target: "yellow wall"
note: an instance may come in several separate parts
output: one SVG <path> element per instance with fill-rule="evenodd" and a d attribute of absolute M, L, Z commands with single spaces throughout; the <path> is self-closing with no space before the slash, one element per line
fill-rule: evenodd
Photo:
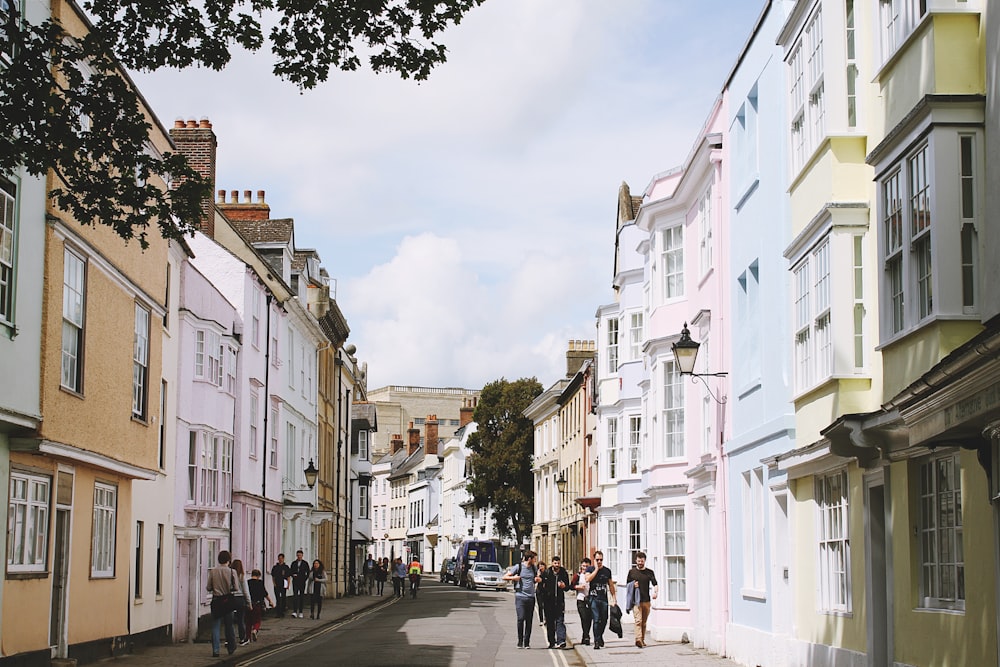
<path fill-rule="evenodd" d="M 789 481 L 789 486 L 795 502 L 792 534 L 796 536 L 797 547 L 793 553 L 795 585 L 794 617 L 796 621 L 795 637 L 799 640 L 862 652 L 866 652 L 865 562 L 863 511 L 863 488 L 860 471 L 854 464 L 848 467 L 849 494 L 848 499 L 849 518 L 851 595 L 853 608 L 851 614 L 819 613 L 818 542 L 817 510 L 815 502 L 815 477 L 809 476 Z"/>
<path fill-rule="evenodd" d="M 829 202 L 851 202 L 870 201 L 873 173 L 872 168 L 865 164 L 867 141 L 865 135 L 831 137 L 823 143 L 814 158 L 792 185 L 790 196 L 790 207 L 792 218 L 792 236 L 798 235 Z"/>
<path fill-rule="evenodd" d="M 958 667 L 996 664 L 996 605 L 994 593 L 994 566 L 992 510 L 989 504 L 985 473 L 977 461 L 975 452 L 962 450 L 961 454 L 966 606 L 965 613 L 918 610 L 920 578 L 920 540 L 916 530 L 919 523 L 919 465 L 915 460 L 891 464 L 892 526 L 900 527 L 892 533 L 895 643 L 895 662 L 938 667 Z"/>
<path fill-rule="evenodd" d="M 123 635 L 128 633 L 129 581 L 130 565 L 131 485 L 129 480 L 83 466 L 75 466 L 69 561 L 68 642 L 72 644 Z M 48 649 L 52 580 L 49 572 L 38 576 L 6 579 L 3 601 L 2 654 L 6 656 L 24 652 Z M 115 577 L 108 579 L 92 579 L 90 574 L 94 484 L 98 480 L 118 487 L 118 501 Z M 54 490 L 57 463 L 52 458 L 21 452 L 11 452 L 12 465 L 22 465 L 52 474 Z M 50 571 L 53 563 L 55 507 L 50 515 L 47 565 Z"/>
<path fill-rule="evenodd" d="M 981 331 L 982 327 L 980 323 L 975 321 L 937 321 L 923 327 L 911 334 L 883 348 L 882 355 L 885 399 L 890 399 L 930 369 L 955 348 L 967 341 Z"/>
<path fill-rule="evenodd" d="M 840 415 L 871 411 L 878 408 L 877 404 L 873 405 L 874 397 L 871 390 L 872 382 L 867 376 L 854 379 L 832 380 L 801 396 L 795 402 L 796 430 L 796 442 L 800 447 L 818 441 L 821 437 L 820 432 L 835 421 Z"/>

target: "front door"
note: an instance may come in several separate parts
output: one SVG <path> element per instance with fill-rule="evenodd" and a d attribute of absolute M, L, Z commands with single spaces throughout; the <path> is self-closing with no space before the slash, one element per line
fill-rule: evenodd
<path fill-rule="evenodd" d="M 867 616 L 868 664 L 872 667 L 888 667 L 891 663 L 890 659 L 889 590 L 891 583 L 887 566 L 886 513 L 885 487 L 881 475 L 866 479 L 866 499 L 867 503 L 866 522 L 866 591 L 868 611 Z"/>
<path fill-rule="evenodd" d="M 71 513 L 69 509 L 57 508 L 55 514 L 52 583 L 49 644 L 54 650 L 53 658 L 68 658 L 67 633 L 66 621 L 67 617 L 68 574 L 69 558 L 68 551 L 69 543 L 70 519 Z"/>
<path fill-rule="evenodd" d="M 190 597 L 192 558 L 195 541 L 186 539 L 180 539 L 176 541 L 177 549 L 175 600 L 174 637 L 176 641 L 186 641 L 193 638 L 189 634 L 192 624 L 191 612 L 192 604 Z"/>

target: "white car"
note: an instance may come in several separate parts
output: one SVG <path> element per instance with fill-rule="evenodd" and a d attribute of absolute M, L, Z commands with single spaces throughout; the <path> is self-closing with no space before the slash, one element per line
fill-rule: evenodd
<path fill-rule="evenodd" d="M 508 582 L 502 579 L 503 571 L 499 564 L 487 562 L 478 562 L 471 565 L 471 569 L 467 578 L 467 586 L 470 590 L 474 590 L 478 588 L 493 588 L 497 590 L 507 590 Z"/>

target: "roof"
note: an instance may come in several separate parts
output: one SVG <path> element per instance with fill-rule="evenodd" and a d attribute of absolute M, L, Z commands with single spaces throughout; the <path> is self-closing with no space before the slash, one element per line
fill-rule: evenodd
<path fill-rule="evenodd" d="M 377 430 L 376 407 L 374 403 L 353 403 L 351 407 L 351 416 L 352 422 L 366 422 L 368 426 L 368 430 Z"/>
<path fill-rule="evenodd" d="M 235 228 L 252 244 L 265 243 L 291 243 L 294 229 L 294 220 L 290 218 L 253 221 L 252 220 L 230 220 L 231 225 Z"/>

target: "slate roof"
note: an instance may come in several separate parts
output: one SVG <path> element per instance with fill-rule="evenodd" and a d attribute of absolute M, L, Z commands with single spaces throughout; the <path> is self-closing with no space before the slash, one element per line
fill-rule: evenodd
<path fill-rule="evenodd" d="M 294 221 L 291 217 L 284 219 L 252 220 L 230 220 L 231 224 L 252 244 L 265 243 L 291 243 L 294 229 Z"/>

